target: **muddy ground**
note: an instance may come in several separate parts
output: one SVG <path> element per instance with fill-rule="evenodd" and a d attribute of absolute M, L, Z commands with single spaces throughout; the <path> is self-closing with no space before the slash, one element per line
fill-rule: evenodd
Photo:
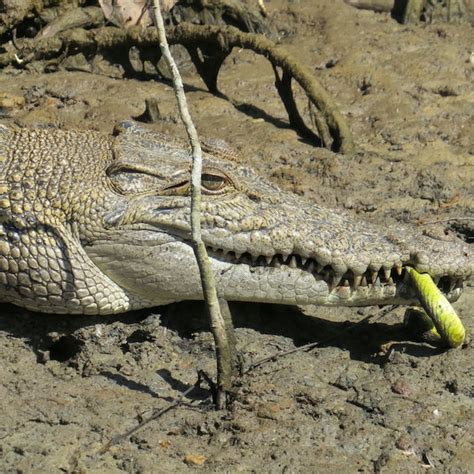
<path fill-rule="evenodd" d="M 113 317 L 61 317 L 36 314 L 0 304 L 0 472 L 17 472 L 233 472 L 474 472 L 474 345 L 470 337 L 460 350 L 443 351 L 413 339 L 402 326 L 403 312 L 400 308 L 381 318 L 379 308 L 352 309 L 298 308 L 245 304 L 233 305 L 239 348 L 246 364 L 281 350 L 316 341 L 324 343 L 310 352 L 299 352 L 262 365 L 240 378 L 230 411 L 213 412 L 207 387 L 191 391 L 184 404 L 102 453 L 104 444 L 168 403 L 196 381 L 197 368 L 214 373 L 212 341 L 200 304 L 187 303 Z M 443 25 L 402 26 L 385 14 L 355 10 L 340 1 L 300 1 L 290 2 L 272 1 L 266 4 L 287 48 L 310 68 L 334 97 L 349 122 L 357 144 L 358 154 L 344 157 L 309 145 L 287 126 L 287 118 L 273 86 L 273 74 L 268 62 L 249 53 L 235 51 L 222 70 L 219 84 L 226 98 L 210 95 L 189 65 L 182 64 L 192 114 L 202 135 L 221 138 L 242 152 L 242 160 L 285 188 L 332 208 L 344 208 L 376 223 L 412 222 L 416 225 L 441 220 L 434 229 L 457 232 L 465 239 L 473 239 L 473 220 L 446 222 L 447 217 L 473 217 L 474 143 L 474 105 L 471 25 Z M 174 99 L 170 86 L 160 82 L 65 71 L 46 74 L 10 69 L 0 75 L 0 90 L 26 99 L 0 123 L 50 124 L 64 128 L 90 128 L 110 132 L 115 121 L 141 115 L 146 97 L 157 96 L 164 120 L 152 127 L 179 135 Z M 456 306 L 469 334 L 473 332 L 474 290 L 469 286 Z M 370 315 L 375 319 L 351 328 L 349 324 Z"/>

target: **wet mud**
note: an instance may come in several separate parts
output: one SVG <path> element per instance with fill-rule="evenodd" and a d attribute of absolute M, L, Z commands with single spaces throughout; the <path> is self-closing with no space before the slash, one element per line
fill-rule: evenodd
<path fill-rule="evenodd" d="M 277 352 L 319 341 L 318 347 L 269 361 L 244 374 L 237 382 L 230 411 L 214 412 L 207 385 L 192 390 L 181 405 L 104 451 L 102 447 L 168 403 L 196 382 L 198 368 L 215 374 L 213 344 L 201 303 L 184 303 L 112 317 L 82 317 L 39 315 L 4 304 L 0 306 L 0 471 L 5 472 L 227 472 L 435 472 L 469 473 L 474 470 L 474 347 L 472 342 L 474 291 L 469 285 L 455 306 L 469 333 L 465 345 L 449 352 L 416 340 L 403 325 L 402 307 L 384 315 L 378 307 L 360 309 L 232 304 L 238 344 L 244 366 Z M 183 55 L 179 56 L 191 112 L 201 135 L 225 140 L 240 152 L 242 161 L 284 188 L 331 208 L 344 209 L 378 224 L 411 223 L 441 235 L 455 233 L 472 243 L 474 227 L 474 108 L 472 48 L 472 26 L 465 24 L 400 25 L 387 14 L 358 10 L 339 2 L 302 0 L 292 2 L 272 1 L 265 4 L 286 48 L 309 67 L 332 95 L 349 123 L 358 149 L 354 155 L 340 155 L 310 145 L 289 127 L 286 114 L 276 92 L 270 63 L 246 51 L 235 51 L 225 62 L 219 78 L 220 96 L 210 95 Z M 0 74 L 0 89 L 4 95 L 1 123 L 97 129 L 109 133 L 117 121 L 142 115 L 146 98 L 156 97 L 162 119 L 151 127 L 176 135 L 183 135 L 169 83 L 110 75 L 105 65 L 103 75 L 69 70 L 40 75 L 33 70 L 7 69 Z"/>

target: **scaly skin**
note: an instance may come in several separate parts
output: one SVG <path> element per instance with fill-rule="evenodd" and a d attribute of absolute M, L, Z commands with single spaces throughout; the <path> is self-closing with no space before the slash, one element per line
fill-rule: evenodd
<path fill-rule="evenodd" d="M 0 300 L 42 312 L 101 314 L 115 313 L 178 301 L 202 298 L 199 276 L 189 239 L 190 185 L 190 153 L 185 145 L 127 122 L 120 126 L 113 137 L 94 132 L 0 128 Z M 279 189 L 261 178 L 252 170 L 239 166 L 232 153 L 219 145 L 204 143 L 202 222 L 202 235 L 210 254 L 219 294 L 226 299 L 294 304 L 361 306 L 376 304 L 413 304 L 417 298 L 404 269 L 408 264 L 419 272 L 429 273 L 450 302 L 459 298 L 463 283 L 474 271 L 473 252 L 466 243 L 435 240 L 411 228 L 381 228 L 355 220 L 341 212 L 323 208 Z"/>

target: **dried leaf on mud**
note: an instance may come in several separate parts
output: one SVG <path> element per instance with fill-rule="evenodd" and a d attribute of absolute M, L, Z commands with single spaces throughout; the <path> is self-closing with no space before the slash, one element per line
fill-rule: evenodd
<path fill-rule="evenodd" d="M 197 454 L 186 454 L 183 460 L 186 464 L 191 465 L 199 466 L 203 465 L 206 461 L 207 459 L 205 456 Z"/>
<path fill-rule="evenodd" d="M 129 27 L 134 26 L 148 26 L 152 24 L 151 10 L 147 5 L 147 0 L 118 0 L 114 1 L 110 0 L 99 0 L 99 3 L 103 11 L 106 18 L 117 26 Z"/>
<path fill-rule="evenodd" d="M 99 0 L 100 5 L 106 18 L 117 26 L 122 26 L 126 28 L 133 26 L 141 26 L 146 27 L 154 24 L 153 19 L 150 2 L 146 0 Z M 177 0 L 161 0 L 160 3 L 162 12 L 165 13 L 169 11 L 177 2 Z"/>

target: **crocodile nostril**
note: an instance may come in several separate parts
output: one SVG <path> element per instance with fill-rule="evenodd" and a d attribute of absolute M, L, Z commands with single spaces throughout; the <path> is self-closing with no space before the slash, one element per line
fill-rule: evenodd
<path fill-rule="evenodd" d="M 453 286 L 453 280 L 448 276 L 444 276 L 442 277 L 441 277 L 438 284 L 438 288 L 444 293 L 446 294 L 450 292 L 452 290 Z"/>

